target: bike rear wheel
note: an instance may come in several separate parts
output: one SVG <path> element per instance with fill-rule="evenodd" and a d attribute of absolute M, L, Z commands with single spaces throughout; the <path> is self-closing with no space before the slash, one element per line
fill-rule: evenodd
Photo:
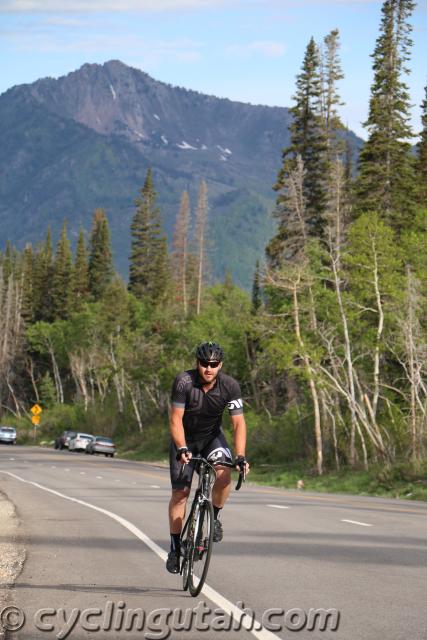
<path fill-rule="evenodd" d="M 193 526 L 190 527 L 188 538 L 189 549 L 188 550 L 188 585 L 191 596 L 195 597 L 199 594 L 205 582 L 209 566 L 212 551 L 214 527 L 214 516 L 212 504 L 207 500 L 196 506 L 193 515 Z"/>

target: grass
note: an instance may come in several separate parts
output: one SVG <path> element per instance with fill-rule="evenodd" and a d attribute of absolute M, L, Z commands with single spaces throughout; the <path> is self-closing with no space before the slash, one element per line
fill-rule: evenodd
<path fill-rule="evenodd" d="M 392 467 L 373 466 L 370 471 L 344 469 L 340 472 L 330 471 L 321 476 L 314 475 L 313 471 L 298 467 L 291 468 L 278 465 L 269 465 L 253 466 L 251 471 L 250 480 L 260 484 L 291 489 L 296 489 L 298 480 L 303 480 L 305 490 L 331 493 L 399 498 L 404 499 L 427 501 L 427 482 L 424 464 L 414 469 L 410 464 L 397 464 Z"/>

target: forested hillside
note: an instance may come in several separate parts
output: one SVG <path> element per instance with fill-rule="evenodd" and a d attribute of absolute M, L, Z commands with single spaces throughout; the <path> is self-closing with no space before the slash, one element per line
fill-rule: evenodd
<path fill-rule="evenodd" d="M 206 249 L 213 240 L 209 215 L 210 186 L 201 176 L 196 196 L 184 190 L 176 206 L 172 246 L 168 249 L 154 173 L 148 167 L 132 213 L 128 283 L 114 273 L 108 218 L 102 208 L 95 211 L 89 239 L 81 231 L 75 252 L 71 252 L 66 223 L 55 247 L 48 229 L 43 243 L 17 251 L 10 244 L 1 258 L 0 341 L 0 401 L 3 421 L 14 420 L 24 432 L 30 425 L 28 410 L 35 400 L 44 408 L 40 432 L 47 438 L 68 425 L 112 436 L 151 455 L 155 432 L 157 452 L 166 451 L 170 386 L 176 373 L 193 365 L 194 346 L 205 338 L 220 341 L 226 353 L 224 369 L 241 382 L 249 425 L 248 454 L 256 465 L 300 464 L 304 471 L 321 476 L 332 470 L 377 470 L 386 484 L 396 477 L 415 481 L 411 497 L 421 497 L 426 468 L 427 390 L 427 97 L 423 104 L 422 132 L 412 132 L 409 121 L 411 99 L 404 80 L 410 69 L 412 1 L 385 0 L 382 9 L 382 19 L 373 54 L 373 79 L 366 127 L 367 139 L 356 167 L 344 131 L 339 84 L 344 75 L 339 56 L 339 30 L 328 33 L 322 43 L 309 42 L 296 80 L 289 144 L 277 160 L 277 173 L 270 178 L 276 194 L 275 218 L 278 227 L 265 248 L 265 260 L 255 269 L 251 296 L 236 285 L 228 274 L 220 285 L 207 286 L 211 268 Z M 245 251 L 244 232 L 238 241 L 232 237 L 236 259 Z M 420 133 L 419 141 L 413 154 L 414 135 Z M 224 220 L 222 234 L 232 233 Z"/>

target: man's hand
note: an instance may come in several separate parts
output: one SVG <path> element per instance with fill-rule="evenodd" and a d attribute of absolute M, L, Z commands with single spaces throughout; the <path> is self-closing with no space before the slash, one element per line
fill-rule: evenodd
<path fill-rule="evenodd" d="M 245 456 L 239 455 L 238 455 L 235 460 L 235 468 L 246 476 L 249 472 L 250 468 L 249 464 L 246 459 Z"/>
<path fill-rule="evenodd" d="M 192 452 L 186 447 L 182 447 L 178 449 L 177 456 L 176 456 L 178 461 L 182 464 L 188 464 L 192 457 Z"/>

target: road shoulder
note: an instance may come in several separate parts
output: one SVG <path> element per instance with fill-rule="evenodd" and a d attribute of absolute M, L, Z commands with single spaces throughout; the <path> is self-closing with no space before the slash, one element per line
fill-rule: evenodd
<path fill-rule="evenodd" d="M 0 613 L 11 601 L 11 589 L 22 570 L 25 559 L 25 549 L 22 539 L 20 522 L 13 504 L 4 493 L 0 490 Z M 5 633 L 0 619 L 0 640 L 5 639 Z"/>

